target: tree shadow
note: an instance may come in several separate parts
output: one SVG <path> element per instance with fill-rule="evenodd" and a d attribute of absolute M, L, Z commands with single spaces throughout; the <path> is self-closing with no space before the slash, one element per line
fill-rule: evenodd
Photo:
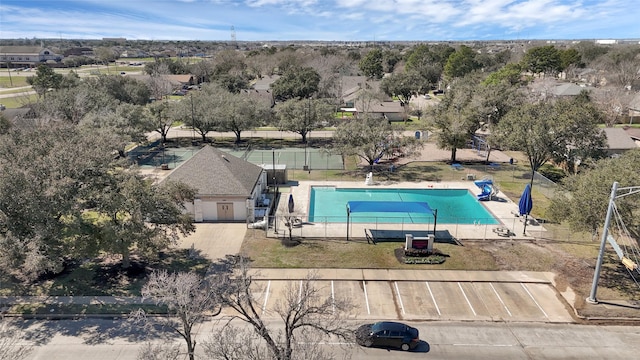
<path fill-rule="evenodd" d="M 123 340 L 134 343 L 148 340 L 175 339 L 175 332 L 160 326 L 144 326 L 133 322 L 126 317 L 102 317 L 98 318 L 88 317 L 87 318 L 44 320 L 35 320 L 37 319 L 26 320 L 22 329 L 22 338 L 39 346 L 46 345 L 56 336 L 65 336 L 81 339 L 84 344 L 94 345 L 97 344 L 111 344 L 117 340 Z"/>

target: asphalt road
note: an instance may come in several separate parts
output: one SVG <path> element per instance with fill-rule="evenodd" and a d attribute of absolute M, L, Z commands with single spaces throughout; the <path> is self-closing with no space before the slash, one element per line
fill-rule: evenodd
<path fill-rule="evenodd" d="M 322 344 L 325 350 L 339 358 L 350 352 L 353 359 L 414 359 L 419 358 L 442 359 L 636 359 L 640 351 L 640 328 L 632 326 L 597 326 L 566 324 L 478 322 L 439 322 L 409 322 L 419 329 L 422 342 L 414 352 L 380 349 L 365 349 L 353 344 L 342 344 L 336 341 L 328 341 Z M 28 344 L 33 344 L 34 350 L 28 360 L 59 360 L 78 359 L 107 360 L 135 360 L 139 349 L 147 340 L 165 343 L 172 341 L 184 347 L 183 341 L 168 333 L 149 333 L 123 320 L 103 319 L 86 319 L 82 320 L 26 321 L 23 325 Z M 225 323 L 209 321 L 197 327 L 197 340 L 200 345 L 212 331 L 217 331 Z M 361 323 L 353 322 L 354 327 Z M 276 322 L 269 325 L 277 326 Z"/>

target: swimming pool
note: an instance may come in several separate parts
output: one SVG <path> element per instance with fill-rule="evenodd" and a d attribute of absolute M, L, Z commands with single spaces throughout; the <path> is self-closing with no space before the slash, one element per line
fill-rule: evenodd
<path fill-rule="evenodd" d="M 437 209 L 437 224 L 477 224 L 488 225 L 499 224 L 498 220 L 484 207 L 468 189 L 368 189 L 342 188 L 314 186 L 311 190 L 310 198 L 309 221 L 314 222 L 347 223 L 346 206 L 348 201 L 393 201 L 416 202 L 428 202 L 430 209 Z M 416 213 L 402 213 L 373 212 L 369 213 L 351 213 L 350 221 L 356 223 L 414 223 L 421 224 L 433 223 L 434 219 L 432 215 Z"/>

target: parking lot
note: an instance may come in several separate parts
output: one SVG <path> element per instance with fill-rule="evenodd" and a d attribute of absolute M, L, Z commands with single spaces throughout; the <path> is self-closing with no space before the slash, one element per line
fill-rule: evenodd
<path fill-rule="evenodd" d="M 574 322 L 569 311 L 551 284 L 530 282 L 410 281 L 322 280 L 316 282 L 316 287 L 320 290 L 318 298 L 350 298 L 355 306 L 354 312 L 357 319 L 441 320 L 486 321 L 515 321 L 556 322 L 563 323 Z M 286 294 L 296 294 L 302 285 L 302 280 L 262 280 L 254 282 L 254 293 L 263 316 L 267 318 L 279 316 L 274 311 L 278 303 L 284 299 Z"/>

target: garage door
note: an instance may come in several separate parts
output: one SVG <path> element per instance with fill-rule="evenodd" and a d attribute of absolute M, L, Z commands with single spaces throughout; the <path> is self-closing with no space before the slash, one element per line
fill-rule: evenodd
<path fill-rule="evenodd" d="M 217 203 L 212 201 L 202 201 L 202 217 L 203 221 L 213 221 L 218 220 L 217 215 Z"/>

